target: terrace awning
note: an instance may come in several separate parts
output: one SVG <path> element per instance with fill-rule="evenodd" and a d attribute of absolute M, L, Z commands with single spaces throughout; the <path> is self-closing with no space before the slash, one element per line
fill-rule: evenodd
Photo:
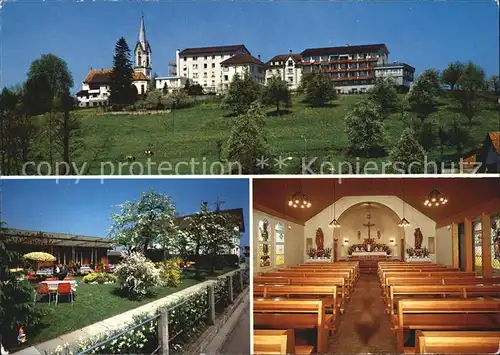
<path fill-rule="evenodd" d="M 7 229 L 3 231 L 8 243 L 39 245 L 56 246 L 79 247 L 104 248 L 108 249 L 112 247 L 112 241 L 108 238 L 83 236 L 58 233 L 51 233 L 11 229 Z"/>

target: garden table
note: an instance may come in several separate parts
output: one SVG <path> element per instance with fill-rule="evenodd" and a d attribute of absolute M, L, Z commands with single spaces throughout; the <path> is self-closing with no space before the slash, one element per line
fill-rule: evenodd
<path fill-rule="evenodd" d="M 46 281 L 40 282 L 46 284 L 47 284 L 50 291 L 52 292 L 56 292 L 59 283 L 71 283 L 72 291 L 75 292 L 76 292 L 76 287 L 78 286 L 76 280 L 64 280 L 60 281 Z"/>

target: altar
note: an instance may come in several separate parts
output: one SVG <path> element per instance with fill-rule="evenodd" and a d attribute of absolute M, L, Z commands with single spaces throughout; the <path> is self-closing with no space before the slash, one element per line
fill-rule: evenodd
<path fill-rule="evenodd" d="M 310 258 L 305 260 L 306 263 L 330 263 L 332 262 L 331 259 L 327 258 Z"/>
<path fill-rule="evenodd" d="M 356 252 L 358 251 L 354 251 L 351 255 L 353 257 L 370 257 L 374 256 L 378 257 L 383 256 L 387 256 L 387 252 L 385 251 L 376 251 L 370 252 L 362 251 Z"/>

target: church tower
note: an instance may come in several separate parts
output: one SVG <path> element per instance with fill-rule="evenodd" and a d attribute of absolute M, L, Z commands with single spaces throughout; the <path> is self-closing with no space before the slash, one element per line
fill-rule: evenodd
<path fill-rule="evenodd" d="M 152 66 L 151 57 L 152 51 L 148 41 L 147 42 L 144 20 L 144 16 L 142 16 L 139 34 L 139 38 L 135 47 L 134 54 L 134 71 L 142 73 L 149 79 L 153 78 L 152 77 Z"/>

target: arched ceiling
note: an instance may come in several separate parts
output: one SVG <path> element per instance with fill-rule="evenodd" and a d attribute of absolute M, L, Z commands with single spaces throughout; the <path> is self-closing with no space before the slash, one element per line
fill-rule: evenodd
<path fill-rule="evenodd" d="M 429 178 L 325 178 L 253 179 L 253 200 L 254 208 L 267 212 L 274 211 L 299 223 L 304 223 L 340 198 L 348 196 L 396 196 L 402 199 L 407 203 L 438 223 L 450 222 L 451 217 L 462 215 L 466 210 L 468 214 L 486 212 L 500 212 L 500 181 L 499 177 L 477 178 L 448 178 L 435 177 Z M 435 208 L 428 208 L 423 204 L 427 196 L 436 187 L 450 200 L 446 205 Z M 291 196 L 299 189 L 308 196 L 312 207 L 304 209 L 289 207 L 287 203 Z"/>

